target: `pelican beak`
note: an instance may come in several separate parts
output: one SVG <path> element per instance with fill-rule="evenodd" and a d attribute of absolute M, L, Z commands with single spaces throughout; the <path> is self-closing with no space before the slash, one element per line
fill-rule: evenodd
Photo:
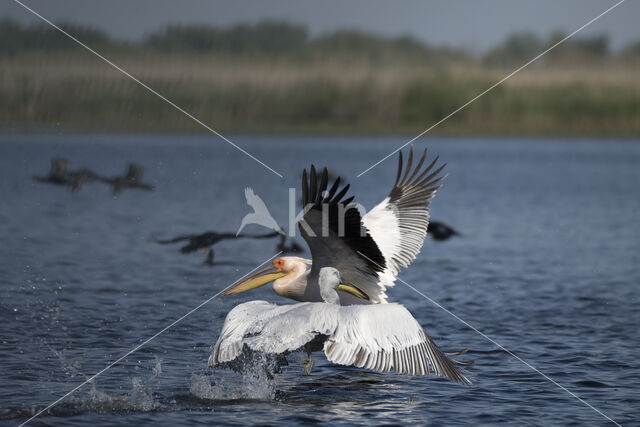
<path fill-rule="evenodd" d="M 350 284 L 342 284 L 342 283 L 335 287 L 336 292 L 337 291 L 341 291 L 346 292 L 364 300 L 369 300 L 369 298 L 367 294 L 363 291 L 354 285 Z"/>
<path fill-rule="evenodd" d="M 223 291 L 220 295 L 225 296 L 235 294 L 251 290 L 259 287 L 278 279 L 287 275 L 288 273 L 281 270 L 275 267 L 268 267 L 245 278 L 232 285 Z"/>

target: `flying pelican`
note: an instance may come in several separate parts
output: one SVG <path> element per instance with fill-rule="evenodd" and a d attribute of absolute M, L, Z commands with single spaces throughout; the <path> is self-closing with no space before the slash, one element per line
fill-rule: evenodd
<path fill-rule="evenodd" d="M 257 195 L 255 193 L 252 188 L 247 187 L 244 192 L 247 203 L 253 210 L 253 212 L 246 215 L 242 219 L 241 224 L 236 234 L 238 236 L 245 226 L 249 224 L 257 224 L 274 230 L 280 233 L 285 234 L 270 213 L 263 200 Z"/>
<path fill-rule="evenodd" d="M 272 282 L 274 291 L 279 295 L 299 301 L 314 302 L 322 301 L 318 283 L 320 267 L 330 267 L 338 268 L 346 284 L 355 284 L 368 295 L 369 301 L 364 301 L 346 293 L 340 293 L 341 304 L 386 303 L 386 288 L 394 285 L 395 279 L 401 267 L 406 267 L 413 261 L 423 245 L 429 222 L 429 204 L 444 177 L 439 175 L 445 165 L 434 169 L 438 156 L 426 168 L 422 169 L 427 153 L 426 149 L 416 166 L 412 169 L 413 151 L 411 147 L 406 165 L 403 169 L 402 152 L 399 152 L 399 164 L 395 183 L 388 196 L 363 217 L 352 203 L 353 197 L 344 198 L 350 186 L 344 186 L 339 192 L 340 178 L 327 191 L 328 173 L 325 167 L 319 180 L 315 168 L 311 166 L 309 180 L 305 169 L 302 176 L 302 190 L 305 212 L 298 224 L 302 236 L 310 247 L 312 260 L 295 257 L 280 257 L 273 260 L 273 268 L 265 269 L 227 288 L 222 295 L 234 294 L 250 290 Z"/>
<path fill-rule="evenodd" d="M 446 240 L 453 236 L 460 236 L 461 234 L 449 226 L 443 223 L 434 221 L 430 221 L 428 225 L 428 232 L 433 238 L 435 240 L 441 241 Z"/>
<path fill-rule="evenodd" d="M 385 373 L 393 370 L 396 374 L 427 375 L 432 371 L 438 376 L 443 375 L 456 382 L 467 385 L 472 383 L 458 369 L 454 363 L 432 340 L 404 306 L 394 303 L 385 304 L 341 306 L 338 291 L 360 298 L 367 298 L 366 294 L 354 286 L 343 283 L 339 271 L 331 267 L 322 267 L 319 272 L 319 291 L 324 302 L 310 302 L 279 306 L 263 301 L 253 301 L 238 305 L 228 313 L 221 332 L 209 360 L 209 366 L 242 364 L 242 354 L 255 352 L 273 356 L 280 356 L 297 351 L 305 351 L 309 354 L 314 351 L 323 350 L 328 360 L 338 365 L 349 365 Z M 470 364 L 470 362 L 456 362 L 460 364 Z"/>
<path fill-rule="evenodd" d="M 125 188 L 140 189 L 149 191 L 153 190 L 153 186 L 142 182 L 142 178 L 144 174 L 144 168 L 142 165 L 135 163 L 129 163 L 125 175 L 121 176 L 117 176 L 109 179 L 104 179 L 105 182 L 110 183 L 113 187 L 113 194 L 115 195 L 119 193 Z"/>
<path fill-rule="evenodd" d="M 223 240 L 246 238 L 252 238 L 256 239 L 277 237 L 280 233 L 274 232 L 260 235 L 248 234 L 238 235 L 228 232 L 214 232 L 210 231 L 200 234 L 192 234 L 180 236 L 169 239 L 158 239 L 156 243 L 165 244 L 169 244 L 184 241 L 188 241 L 188 243 L 180 248 L 180 252 L 184 254 L 193 252 L 200 249 L 208 255 L 204 263 L 206 265 L 213 265 L 214 255 L 214 250 L 210 247 Z"/>

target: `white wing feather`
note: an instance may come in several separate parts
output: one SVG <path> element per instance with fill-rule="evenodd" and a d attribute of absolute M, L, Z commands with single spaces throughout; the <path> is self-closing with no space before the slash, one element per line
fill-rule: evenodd
<path fill-rule="evenodd" d="M 362 223 L 377 245 L 385 259 L 385 270 L 378 273 L 380 291 L 379 300 L 386 301 L 386 288 L 393 286 L 400 269 L 409 266 L 420 252 L 426 236 L 429 220 L 429 205 L 444 176 L 438 176 L 445 165 L 440 166 L 427 176 L 437 162 L 437 156 L 423 171 L 421 168 L 426 158 L 426 150 L 412 172 L 413 148 L 412 146 L 406 166 L 403 170 L 402 153 L 399 153 L 399 163 L 396 181 L 388 197 L 387 197 L 362 217 Z"/>
<path fill-rule="evenodd" d="M 319 336 L 327 336 L 323 349 L 329 361 L 337 364 L 350 365 L 380 372 L 394 371 L 399 374 L 428 375 L 431 369 L 436 375 L 444 375 L 456 382 L 470 384 L 469 380 L 459 372 L 454 363 L 439 349 L 405 307 L 395 304 L 341 306 L 323 303 L 304 303 L 282 306 L 273 305 L 263 301 L 255 301 L 237 306 L 229 313 L 209 361 L 210 365 L 231 361 L 241 354 L 244 345 L 255 351 L 271 354 L 281 354 L 296 351 Z"/>
<path fill-rule="evenodd" d="M 212 366 L 221 363 L 232 361 L 241 354 L 244 343 L 242 341 L 245 336 L 259 331 L 268 320 L 285 312 L 294 305 L 288 305 L 280 306 L 263 301 L 259 300 L 241 304 L 232 309 L 227 315 L 219 338 L 209 359 L 209 365 Z"/>

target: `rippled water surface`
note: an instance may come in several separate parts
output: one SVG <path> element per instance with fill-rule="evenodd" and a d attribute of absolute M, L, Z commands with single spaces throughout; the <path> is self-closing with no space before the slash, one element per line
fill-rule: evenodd
<path fill-rule="evenodd" d="M 206 136 L 0 136 L 0 423 L 16 426 L 277 252 L 273 240 L 225 241 L 215 246 L 217 266 L 203 266 L 203 253 L 180 254 L 176 246 L 159 246 L 154 239 L 210 230 L 235 232 L 248 209 L 242 190 L 251 185 L 283 226 L 288 223 L 288 187 L 298 188 L 301 169 L 313 162 L 346 176 L 358 200 L 369 208 L 386 196 L 395 178 L 396 158 L 388 160 L 360 178 L 354 176 L 404 141 L 396 138 L 269 138 L 237 136 L 234 140 L 284 176 L 280 178 L 221 141 Z M 451 312 L 620 424 L 637 424 L 640 395 L 639 329 L 640 319 L 640 145 L 633 141 L 429 139 L 420 142 L 448 164 L 449 177 L 432 204 L 432 218 L 455 226 L 464 236 L 441 243 L 428 239 L 417 261 L 400 276 Z M 207 360 L 226 313 L 235 305 L 253 298 L 280 302 L 268 287 L 242 295 L 214 299 L 33 421 L 53 425 L 178 424 L 296 424 L 302 422 L 352 423 L 509 424 L 607 424 L 608 420 L 445 311 L 398 282 L 389 299 L 405 304 L 445 352 L 470 347 L 473 387 L 465 388 L 442 379 L 382 375 L 329 364 L 319 352 L 312 376 L 302 376 L 295 354 L 284 373 L 271 382 L 258 373 L 244 376 L 207 370 Z M 154 192 L 127 191 L 114 198 L 103 184 L 89 184 L 76 195 L 58 187 L 29 182 L 28 175 L 46 173 L 51 156 L 68 157 L 72 167 L 89 167 L 104 175 L 120 174 L 129 160 L 144 164 Z"/>

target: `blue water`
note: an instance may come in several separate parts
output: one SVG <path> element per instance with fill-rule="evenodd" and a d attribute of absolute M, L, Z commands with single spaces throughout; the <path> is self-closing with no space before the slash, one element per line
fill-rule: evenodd
<path fill-rule="evenodd" d="M 301 168 L 310 164 L 325 165 L 347 177 L 358 200 L 369 208 L 386 196 L 395 178 L 396 158 L 390 159 L 360 178 L 354 176 L 404 141 L 400 138 L 317 138 L 237 136 L 232 139 L 283 175 L 282 179 L 216 138 L 207 136 L 109 135 L 0 136 L 0 424 L 17 425 L 274 254 L 276 241 L 250 240 L 223 242 L 216 246 L 216 267 L 202 266 L 203 253 L 180 254 L 176 246 L 159 246 L 154 239 L 209 230 L 236 231 L 247 208 L 242 190 L 249 185 L 264 199 L 277 221 L 288 224 L 288 187 L 298 188 Z M 622 425 L 638 424 L 640 321 L 640 144 L 636 141 L 427 138 L 419 143 L 448 163 L 446 182 L 432 203 L 432 218 L 450 224 L 464 235 L 442 243 L 428 239 L 416 262 L 400 276 L 451 312 Z M 226 313 L 235 305 L 253 298 L 282 303 L 268 287 L 238 296 L 216 298 L 32 422 L 51 425 L 176 424 L 296 424 L 302 422 L 350 423 L 503 424 L 608 425 L 608 420 L 445 311 L 399 282 L 389 293 L 391 300 L 404 303 L 445 352 L 470 347 L 472 387 L 466 388 L 443 379 L 384 375 L 329 364 L 319 352 L 312 376 L 304 377 L 295 361 L 274 382 L 206 369 L 207 360 Z M 46 173 L 52 156 L 69 157 L 72 167 L 89 167 L 104 175 L 121 174 L 128 160 L 145 164 L 147 180 L 157 187 L 153 192 L 127 191 L 114 198 L 104 184 L 90 184 L 74 195 L 62 188 L 29 182 L 28 175 Z"/>

